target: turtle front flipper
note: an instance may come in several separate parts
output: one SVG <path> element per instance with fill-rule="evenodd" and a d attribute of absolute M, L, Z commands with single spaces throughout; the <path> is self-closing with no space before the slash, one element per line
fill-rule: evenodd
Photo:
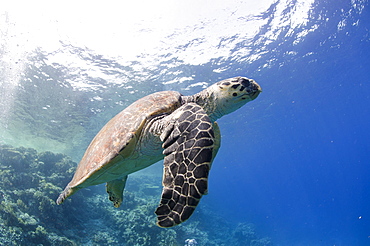
<path fill-rule="evenodd" d="M 123 200 L 123 191 L 125 187 L 128 176 L 127 175 L 122 178 L 123 179 L 118 179 L 107 182 L 106 186 L 106 190 L 108 194 L 109 198 L 109 200 L 113 202 L 114 207 L 119 208 Z"/>
<path fill-rule="evenodd" d="M 210 119 L 201 106 L 194 103 L 189 103 L 184 105 L 171 114 L 172 119 L 162 134 L 160 139 L 164 142 L 162 146 L 164 149 L 163 153 L 165 156 L 164 161 L 163 188 L 162 197 L 159 205 L 155 212 L 158 220 L 157 223 L 160 227 L 172 227 L 185 221 L 191 216 L 199 202 L 200 198 L 207 192 L 208 176 L 213 155 L 214 143 L 214 137 L 213 125 Z"/>

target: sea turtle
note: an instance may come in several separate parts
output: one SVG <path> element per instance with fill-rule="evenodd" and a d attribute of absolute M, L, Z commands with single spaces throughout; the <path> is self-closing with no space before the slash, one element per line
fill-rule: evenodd
<path fill-rule="evenodd" d="M 161 227 L 170 227 L 180 224 L 190 217 L 203 195 L 207 193 L 208 177 L 212 162 L 220 146 L 220 132 L 216 120 L 226 114 L 231 113 L 259 95 L 261 88 L 254 80 L 243 77 L 235 77 L 218 82 L 192 96 L 184 96 L 175 91 L 165 91 L 153 93 L 138 100 L 119 113 L 106 124 L 94 138 L 88 147 L 72 179 L 58 198 L 56 203 L 60 204 L 79 189 L 106 182 L 106 190 L 111 201 L 115 207 L 119 207 L 122 202 L 124 189 L 128 175 L 164 159 L 163 188 L 161 201 L 155 212 L 157 216 L 157 225 Z"/>

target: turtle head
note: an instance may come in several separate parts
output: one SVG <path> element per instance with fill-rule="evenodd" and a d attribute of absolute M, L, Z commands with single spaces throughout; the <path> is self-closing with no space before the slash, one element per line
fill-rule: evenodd
<path fill-rule="evenodd" d="M 213 121 L 217 120 L 217 119 L 238 109 L 248 102 L 256 99 L 259 94 L 262 90 L 260 86 L 252 79 L 250 79 L 243 77 L 236 77 L 234 78 L 230 78 L 216 83 L 195 95 L 193 97 L 194 102 L 202 106 Z"/>

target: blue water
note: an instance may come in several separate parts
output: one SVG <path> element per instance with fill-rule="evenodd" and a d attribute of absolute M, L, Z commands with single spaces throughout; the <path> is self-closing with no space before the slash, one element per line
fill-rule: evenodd
<path fill-rule="evenodd" d="M 346 6 L 343 1 L 337 6 L 321 4 L 318 8 L 322 11 L 326 10 L 330 20 L 318 30 L 308 36 L 305 42 L 293 48 L 288 41 L 283 42 L 277 51 L 267 57 L 277 57 L 276 65 L 270 68 L 251 72 L 264 89 L 259 99 L 246 107 L 246 114 L 239 111 L 222 119 L 223 145 L 218 157 L 216 167 L 212 170 L 210 202 L 218 203 L 219 209 L 224 209 L 230 219 L 248 219 L 258 224 L 260 229 L 272 235 L 278 245 L 366 245 L 370 244 L 369 195 L 369 141 L 370 137 L 369 124 L 369 111 L 370 107 L 369 94 L 370 67 L 369 58 L 369 13 L 366 7 L 361 16 L 352 16 L 359 19 L 359 26 L 350 26 L 338 32 L 335 25 L 340 17 L 340 10 Z M 298 53 L 292 57 L 283 54 L 292 49 Z M 221 193 L 224 197 L 221 204 L 217 199 Z M 313 52 L 313 55 L 304 57 L 307 52 Z M 227 180 L 225 184 L 219 180 Z"/>
<path fill-rule="evenodd" d="M 275 19 L 290 19 L 292 11 L 300 8 L 300 1 L 275 1 L 253 18 L 267 20 L 251 39 L 243 40 L 243 34 L 249 30 L 241 30 L 233 36 L 224 37 L 225 47 L 229 49 L 228 56 L 212 57 L 208 61 L 197 64 L 191 64 L 176 56 L 176 49 L 171 49 L 171 54 L 158 50 L 156 67 L 146 66 L 143 56 L 123 63 L 91 49 L 64 41 L 54 53 L 41 48 L 31 52 L 27 62 L 28 70 L 23 74 L 18 86 L 9 86 L 18 73 L 10 73 L 5 54 L 13 52 L 6 50 L 9 45 L 2 48 L 2 85 L 5 92 L 12 90 L 12 94 L 3 94 L 2 108 L 4 113 L 1 118 L 2 127 L 1 134 L 3 143 L 65 153 L 78 161 L 89 142 L 106 121 L 133 101 L 155 91 L 166 90 L 177 90 L 184 94 L 191 94 L 200 91 L 203 86 L 225 78 L 241 75 L 255 79 L 264 90 L 256 100 L 218 121 L 222 132 L 222 146 L 212 167 L 209 184 L 209 194 L 200 201 L 228 221 L 234 223 L 246 222 L 255 224 L 258 234 L 272 238 L 273 245 L 370 245 L 370 142 L 370 35 L 370 14 L 368 1 L 314 1 L 310 8 L 307 23 L 297 26 L 281 24 L 276 30 L 272 26 Z M 57 52 L 65 54 L 67 61 L 78 56 L 82 63 L 50 62 Z M 177 51 L 194 52 L 188 46 L 179 46 Z M 158 165 L 148 170 L 161 173 L 162 168 Z M 245 47 L 251 50 L 246 56 L 240 55 Z M 281 5 L 285 7 L 280 16 L 276 16 Z M 90 72 L 95 69 L 101 71 L 94 77 Z M 18 107 L 19 113 L 13 114 L 12 107 Z M 246 16 L 246 22 L 253 21 L 252 17 Z M 208 43 L 200 38 L 197 42 Z M 277 35 L 272 39 L 271 32 Z M 225 32 L 228 24 L 224 23 Z"/>

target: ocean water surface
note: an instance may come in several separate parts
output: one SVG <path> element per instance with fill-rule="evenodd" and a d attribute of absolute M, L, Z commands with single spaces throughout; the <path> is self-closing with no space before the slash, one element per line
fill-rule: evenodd
<path fill-rule="evenodd" d="M 8 245 L 191 245 L 193 239 L 200 245 L 370 245 L 370 126 L 370 14 L 368 0 L 343 0 L 183 1 L 143 1 L 125 4 L 118 0 L 102 4 L 84 2 L 61 2 L 58 8 L 47 2 L 6 3 L 0 13 L 0 176 L 1 242 Z M 183 224 L 171 229 L 162 229 L 155 226 L 155 209 L 161 194 L 162 161 L 129 177 L 121 209 L 112 208 L 102 185 L 80 191 L 59 207 L 53 202 L 72 176 L 74 169 L 93 137 L 107 121 L 135 100 L 157 91 L 174 90 L 186 95 L 194 94 L 215 82 L 235 76 L 244 76 L 255 79 L 264 89 L 259 97 L 242 108 L 218 120 L 222 135 L 222 146 L 213 164 L 209 181 L 209 194 L 203 197 L 194 215 Z"/>

